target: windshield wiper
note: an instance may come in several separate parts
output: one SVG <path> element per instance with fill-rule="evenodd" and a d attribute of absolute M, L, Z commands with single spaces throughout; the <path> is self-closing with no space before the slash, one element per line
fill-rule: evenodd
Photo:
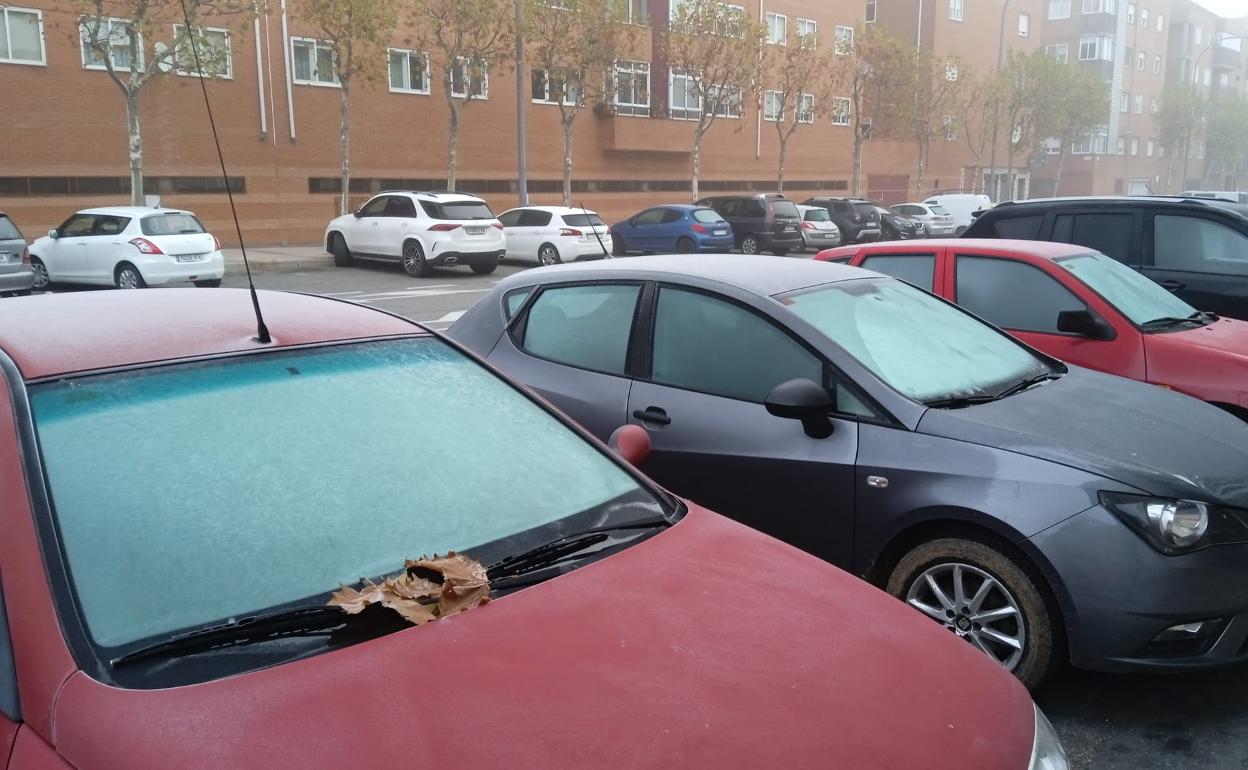
<path fill-rule="evenodd" d="M 1144 322 L 1140 326 L 1144 329 L 1155 329 L 1184 324 L 1192 324 L 1205 325 L 1216 319 L 1216 317 L 1212 317 L 1201 311 L 1198 311 L 1186 317 L 1160 317 Z"/>
<path fill-rule="evenodd" d="M 593 546 L 612 540 L 615 534 L 637 530 L 637 534 L 623 539 L 629 542 L 648 530 L 669 527 L 671 523 L 665 516 L 653 516 L 620 524 L 596 527 L 565 535 L 526 551 L 505 557 L 488 568 L 487 575 L 493 588 L 495 580 L 527 574 L 576 557 Z"/>
<path fill-rule="evenodd" d="M 994 394 L 982 394 L 944 397 L 923 401 L 924 405 L 933 408 L 958 408 L 994 402 L 1026 390 L 1042 382 L 1060 378 L 1062 373 L 1049 371 L 1041 374 L 1025 378 L 1013 384 Z"/>
<path fill-rule="evenodd" d="M 1060 378 L 1063 374 L 1050 371 L 1038 375 L 1026 378 L 1004 389 L 995 395 L 997 399 L 1004 398 L 1024 391 L 1038 384 Z"/>

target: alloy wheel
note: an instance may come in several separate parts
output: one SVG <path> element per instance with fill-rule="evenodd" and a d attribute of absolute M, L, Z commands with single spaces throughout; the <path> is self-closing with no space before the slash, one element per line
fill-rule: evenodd
<path fill-rule="evenodd" d="M 545 245 L 539 250 L 538 257 L 539 263 L 543 265 L 550 265 L 559 264 L 561 260 L 557 250 L 552 245 Z"/>
<path fill-rule="evenodd" d="M 746 236 L 741 243 L 741 251 L 745 254 L 757 254 L 759 251 L 759 245 L 757 240 L 752 236 Z"/>
<path fill-rule="evenodd" d="M 42 261 L 38 259 L 32 259 L 30 264 L 34 280 L 32 288 L 36 290 L 45 290 L 50 283 L 50 278 L 46 267 Z"/>
<path fill-rule="evenodd" d="M 404 269 L 409 275 L 416 276 L 423 276 L 427 270 L 423 251 L 418 243 L 414 241 L 409 241 L 403 245 L 402 260 L 402 265 Z"/>
<path fill-rule="evenodd" d="M 116 284 L 119 289 L 136 289 L 141 288 L 141 277 L 136 269 L 127 265 L 118 271 Z"/>
<path fill-rule="evenodd" d="M 1019 604 L 1002 583 L 988 573 L 971 565 L 959 563 L 943 563 L 929 568 L 914 579 L 906 595 L 907 604 L 925 614 L 996 660 L 1011 672 L 1022 658 L 1026 642 L 1026 630 Z"/>

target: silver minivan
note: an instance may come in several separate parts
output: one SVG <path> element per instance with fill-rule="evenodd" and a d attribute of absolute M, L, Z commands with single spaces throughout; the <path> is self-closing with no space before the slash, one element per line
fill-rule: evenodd
<path fill-rule="evenodd" d="M 0 211 L 0 296 L 12 294 L 23 295 L 30 294 L 34 281 L 34 276 L 30 267 L 27 243 L 21 232 L 6 214 Z"/>

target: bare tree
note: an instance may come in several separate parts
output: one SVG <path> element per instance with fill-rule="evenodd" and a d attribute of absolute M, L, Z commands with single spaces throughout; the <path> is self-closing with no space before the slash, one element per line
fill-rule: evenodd
<path fill-rule="evenodd" d="M 198 24 L 206 19 L 213 19 L 220 25 L 231 14 L 252 8 L 251 1 L 229 0 L 70 0 L 70 6 L 79 19 L 73 37 L 81 47 L 85 66 L 104 70 L 123 95 L 127 122 L 131 205 L 144 205 L 143 144 L 140 117 L 140 93 L 152 79 L 174 70 L 211 77 L 225 75 L 230 65 L 229 31 L 210 33 Z M 168 44 L 158 40 L 173 24 L 174 35 Z M 193 53 L 198 53 L 201 70 L 197 73 Z M 190 48 L 193 34 L 195 49 Z"/>
<path fill-rule="evenodd" d="M 844 50 L 835 50 L 827 45 L 820 49 L 817 35 L 798 36 L 794 44 L 768 47 L 766 61 L 767 84 L 775 88 L 766 93 L 771 105 L 765 105 L 777 112 L 774 124 L 778 136 L 777 189 L 783 193 L 788 142 L 801 126 L 812 124 L 820 116 L 829 113 L 832 100 L 850 52 L 838 41 Z"/>
<path fill-rule="evenodd" d="M 1181 191 L 1187 184 L 1187 171 L 1193 138 L 1201 136 L 1206 119 L 1207 107 L 1198 89 L 1191 85 L 1181 84 L 1168 86 L 1162 92 L 1156 121 L 1161 144 L 1170 154 L 1170 178 L 1174 176 L 1174 166 L 1177 160 L 1182 160 L 1182 179 L 1179 186 Z"/>
<path fill-rule="evenodd" d="M 914 82 L 914 99 L 908 117 L 916 147 L 916 193 L 923 196 L 923 184 L 928 166 L 933 136 L 939 135 L 949 142 L 955 141 L 958 123 L 957 115 L 965 110 L 968 92 L 966 85 L 970 74 L 968 66 L 957 55 L 939 59 L 928 53 L 920 53 L 915 57 Z"/>
<path fill-rule="evenodd" d="M 971 186 L 970 192 L 980 192 L 984 190 L 984 160 L 993 145 L 995 131 L 993 119 L 996 98 L 995 89 L 996 82 L 992 75 L 967 82 L 966 97 L 960 123 L 964 134 L 967 147 L 975 161 L 974 171 L 975 179 Z"/>
<path fill-rule="evenodd" d="M 1085 67 L 1073 66 L 1048 58 L 1046 63 L 1038 60 L 1032 70 L 1033 94 L 1030 100 L 1034 115 L 1035 137 L 1041 143 L 1053 141 L 1058 144 L 1058 163 L 1053 194 L 1059 194 L 1067 148 L 1075 138 L 1085 136 L 1101 123 L 1110 106 L 1110 93 L 1108 85 L 1100 76 Z"/>
<path fill-rule="evenodd" d="M 693 123 L 691 163 L 691 191 L 694 200 L 698 199 L 702 142 L 717 118 L 729 116 L 739 117 L 747 100 L 755 103 L 759 94 L 762 68 L 764 32 L 762 24 L 748 18 L 741 7 L 711 0 L 685 0 L 674 8 L 668 28 L 663 36 L 663 51 L 673 74 L 672 93 L 669 97 L 669 109 L 673 114 L 678 111 Z"/>
<path fill-rule="evenodd" d="M 431 56 L 433 66 L 438 72 L 449 112 L 447 178 L 448 189 L 455 189 L 458 178 L 458 146 L 463 110 L 475 101 L 487 99 L 490 68 L 498 71 L 514 60 L 515 22 L 513 0 L 413 0 L 414 43 Z"/>
<path fill-rule="evenodd" d="M 340 92 L 340 139 L 339 146 L 341 166 L 340 215 L 349 211 L 350 160 L 351 144 L 350 100 L 352 86 L 357 79 L 364 81 L 375 80 L 384 69 L 386 46 L 397 20 L 394 0 L 301 0 L 295 8 L 296 15 L 316 28 L 319 34 L 333 44 L 333 65 Z"/>
<path fill-rule="evenodd" d="M 912 105 L 914 70 L 914 45 L 887 31 L 879 24 L 870 24 L 858 29 L 846 80 L 851 106 L 853 131 L 853 163 L 851 191 L 855 196 L 861 194 L 863 146 L 870 136 L 902 133 L 905 120 Z"/>

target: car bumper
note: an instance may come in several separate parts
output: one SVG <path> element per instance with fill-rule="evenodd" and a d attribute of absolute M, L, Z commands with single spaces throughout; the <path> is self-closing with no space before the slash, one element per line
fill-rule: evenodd
<path fill-rule="evenodd" d="M 28 266 L 24 266 L 16 271 L 0 273 L 0 293 L 4 293 L 20 291 L 28 291 L 32 289 L 34 282 L 34 274 Z"/>
<path fill-rule="evenodd" d="M 1040 550 L 1062 581 L 1059 603 L 1063 605 L 1072 664 L 1080 667 L 1108 671 L 1149 670 L 1179 670 L 1215 667 L 1248 659 L 1248 545 L 1214 546 L 1183 555 L 1166 556 L 1155 550 L 1111 513 L 1098 505 L 1034 536 L 1029 542 Z M 1158 635 L 1175 626 L 1201 622 L 1209 623 L 1198 636 L 1170 642 L 1157 641 Z"/>
<path fill-rule="evenodd" d="M 800 231 L 795 231 L 790 234 L 777 234 L 773 233 L 769 234 L 764 233 L 759 236 L 760 248 L 765 251 L 782 250 L 793 251 L 801 249 L 805 246 L 802 235 Z"/>
<path fill-rule="evenodd" d="M 842 238 L 839 232 L 824 232 L 820 231 L 810 232 L 803 231 L 803 240 L 805 247 L 819 249 L 834 248 L 842 244 Z"/>
<path fill-rule="evenodd" d="M 719 237 L 705 237 L 697 239 L 697 251 L 701 253 L 726 253 L 731 251 L 735 246 L 735 238 L 731 235 Z"/>
<path fill-rule="evenodd" d="M 505 248 L 481 252 L 449 251 L 440 252 L 429 258 L 429 264 L 436 266 L 463 264 L 467 265 L 486 264 L 497 264 L 505 255 Z"/>
<path fill-rule="evenodd" d="M 955 225 L 950 224 L 948 225 L 929 225 L 927 228 L 927 234 L 931 237 L 945 237 L 952 236 L 956 229 Z"/>
<path fill-rule="evenodd" d="M 613 253 L 614 245 L 612 237 L 608 235 L 603 235 L 601 245 L 596 239 L 577 243 L 574 249 L 569 249 L 572 260 L 584 260 L 589 261 L 609 257 Z M 561 249 L 561 257 L 564 250 Z"/>
<path fill-rule="evenodd" d="M 146 284 L 154 286 L 203 280 L 220 280 L 224 275 L 225 270 L 223 254 L 219 251 L 214 251 L 200 262 L 177 262 L 175 256 L 163 255 L 147 255 L 147 258 L 134 260 Z"/>
<path fill-rule="evenodd" d="M 850 238 L 848 242 L 855 243 L 875 242 L 880 240 L 882 234 L 880 229 L 862 229 L 853 234 Z"/>

